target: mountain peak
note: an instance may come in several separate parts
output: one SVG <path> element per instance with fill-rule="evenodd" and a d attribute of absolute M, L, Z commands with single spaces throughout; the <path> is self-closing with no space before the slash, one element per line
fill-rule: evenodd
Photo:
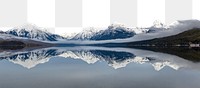
<path fill-rule="evenodd" d="M 114 23 L 109 26 L 107 27 L 110 29 L 122 28 L 126 28 L 124 24 L 118 23 Z"/>
<path fill-rule="evenodd" d="M 125 27 L 125 25 L 118 23 L 114 23 L 116 24 L 112 24 L 105 29 L 99 29 L 91 27 L 83 30 L 82 32 L 69 36 L 67 36 L 68 39 L 75 40 L 98 40 L 96 41 L 102 40 L 106 40 L 119 39 L 123 39 L 132 37 L 136 34 L 134 30 L 130 28 Z"/>
<path fill-rule="evenodd" d="M 93 27 L 88 27 L 90 28 L 84 28 L 82 32 L 87 33 L 95 33 L 101 30 L 97 30 L 97 29 Z"/>
<path fill-rule="evenodd" d="M 28 38 L 33 39 L 41 40 L 46 41 L 56 41 L 61 39 L 65 39 L 64 38 L 58 35 L 50 33 L 51 32 L 45 31 L 44 30 L 46 29 L 42 28 L 41 28 L 33 24 L 25 24 L 17 27 L 15 27 L 12 29 L 5 32 L 8 34 L 10 34 L 15 36 Z"/>
<path fill-rule="evenodd" d="M 155 22 L 154 20 L 153 26 L 156 28 L 163 28 L 165 26 L 164 23 L 163 23 L 160 21 L 156 20 Z"/>
<path fill-rule="evenodd" d="M 33 31 L 41 31 L 39 32 L 44 31 L 50 33 L 48 30 L 48 29 L 40 27 L 37 26 L 37 25 L 29 23 L 26 24 L 24 24 L 13 28 L 10 30 L 15 30 L 20 31 L 20 30 Z"/>

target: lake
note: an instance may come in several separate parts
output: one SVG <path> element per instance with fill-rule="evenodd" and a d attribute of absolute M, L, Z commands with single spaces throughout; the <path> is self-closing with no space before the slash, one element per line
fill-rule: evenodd
<path fill-rule="evenodd" d="M 75 47 L 52 47 L 36 49 L 8 50 L 1 50 L 0 53 L 0 79 L 0 88 L 200 88 L 200 55 L 200 49 L 180 48 L 139 48 L 133 48 L 111 47 L 100 47 L 80 46 Z"/>

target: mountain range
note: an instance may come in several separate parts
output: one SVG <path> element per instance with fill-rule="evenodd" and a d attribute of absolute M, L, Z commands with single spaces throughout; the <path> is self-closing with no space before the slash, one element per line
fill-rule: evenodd
<path fill-rule="evenodd" d="M 193 30 L 195 27 L 196 29 L 195 33 L 199 30 L 200 26 L 200 21 L 198 20 L 184 20 L 182 21 L 176 21 L 169 25 L 163 25 L 165 24 L 159 22 L 155 22 L 153 26 L 144 28 L 133 28 L 127 27 L 121 24 L 113 24 L 109 26 L 106 29 L 98 30 L 94 28 L 91 28 L 87 30 L 82 30 L 84 31 L 66 37 L 56 34 L 51 33 L 46 31 L 44 31 L 48 29 L 41 28 L 31 24 L 24 25 L 17 27 L 15 27 L 9 30 L 4 32 L 2 30 L 0 33 L 1 37 L 4 41 L 7 39 L 17 39 L 17 41 L 22 41 L 26 40 L 42 42 L 47 43 L 51 43 L 64 44 L 69 43 L 84 44 L 100 44 L 105 43 L 103 44 L 112 43 L 131 43 L 135 42 L 139 43 L 139 41 L 145 41 L 154 39 L 163 38 L 163 40 L 166 40 L 164 37 L 168 37 L 167 40 L 170 40 L 168 43 L 172 41 L 170 36 L 173 36 L 177 38 L 176 40 L 178 40 L 179 34 L 183 32 L 183 34 L 179 36 L 185 36 L 184 41 L 185 42 L 199 43 L 198 40 L 194 40 L 194 42 L 192 39 L 198 38 L 198 36 L 194 36 L 190 38 L 187 37 L 191 36 L 186 34 L 191 34 L 189 30 Z M 157 41 L 160 42 L 166 42 L 166 41 Z M 185 41 L 185 40 L 189 40 L 193 41 Z M 189 38 L 187 39 L 185 39 L 185 38 Z M 74 41 L 72 42 L 69 41 Z"/>
<path fill-rule="evenodd" d="M 45 41 L 58 41 L 64 39 L 64 37 L 54 34 L 53 34 L 49 32 L 43 30 L 45 29 L 43 29 L 31 24 L 27 24 L 25 25 L 24 25 L 17 27 L 14 28 L 5 32 L 7 34 L 13 35 L 16 36 L 25 38 L 38 40 Z"/>
<path fill-rule="evenodd" d="M 131 46 L 136 46 L 141 45 L 146 46 L 144 45 L 149 46 L 189 46 L 193 47 L 190 45 L 196 44 L 200 44 L 200 28 L 194 28 L 183 32 L 176 35 L 169 36 L 167 37 L 157 38 L 149 40 L 141 41 L 132 42 L 127 45 Z"/>
<path fill-rule="evenodd" d="M 122 24 L 112 24 L 105 29 L 98 29 L 92 28 L 86 29 L 78 33 L 75 33 L 71 35 L 63 35 L 63 36 L 56 34 L 51 33 L 47 31 L 44 30 L 48 30 L 47 29 L 39 27 L 33 24 L 27 24 L 23 25 L 20 25 L 22 26 L 15 27 L 9 30 L 1 33 L 8 34 L 19 37 L 26 38 L 34 40 L 45 41 L 58 41 L 75 40 L 89 40 L 94 41 L 107 40 L 124 39 L 132 37 L 137 34 L 142 33 L 150 33 L 152 30 L 157 28 L 158 24 L 153 26 L 150 28 L 132 28 L 126 27 Z"/>
<path fill-rule="evenodd" d="M 121 39 L 132 37 L 136 34 L 133 29 L 127 28 L 125 26 L 119 25 L 113 25 L 115 24 L 110 25 L 107 29 L 101 30 L 97 30 L 93 28 L 87 29 L 88 30 L 83 30 L 82 32 L 74 34 L 70 36 L 65 37 L 55 34 L 53 34 L 47 31 L 46 32 L 44 28 L 37 27 L 36 25 L 31 24 L 28 24 L 17 27 L 14 27 L 14 28 L 4 32 L 5 34 L 9 34 L 14 36 L 26 38 L 34 40 L 45 41 L 59 41 L 76 40 L 92 40 L 96 41 L 101 40 Z"/>
<path fill-rule="evenodd" d="M 46 43 L 41 41 L 33 40 L 32 40 L 25 38 L 15 36 L 8 34 L 4 33 L 6 32 L 1 32 L 0 35 L 0 50 L 14 50 L 26 48 L 42 47 L 49 47 L 54 45 L 52 44 Z"/>
<path fill-rule="evenodd" d="M 166 59 L 164 59 L 160 57 L 148 56 L 140 56 L 136 55 L 128 50 L 124 49 L 119 50 L 106 48 L 105 49 L 91 48 L 90 47 L 83 49 L 76 48 L 70 49 L 62 47 L 61 48 L 57 47 L 58 48 L 54 47 L 50 48 L 47 48 L 37 49 L 29 51 L 22 51 L 12 52 L 10 51 L 0 52 L 0 59 L 3 60 L 7 60 L 16 64 L 22 65 L 24 67 L 29 69 L 34 67 L 38 65 L 38 64 L 42 64 L 48 62 L 51 58 L 56 57 L 61 57 L 67 59 L 71 59 L 69 58 L 75 59 L 79 59 L 84 61 L 88 63 L 89 64 L 93 64 L 99 62 L 97 61 L 102 61 L 107 62 L 107 64 L 115 69 L 117 69 L 125 67 L 130 63 L 147 64 L 147 63 L 152 65 L 157 72 L 166 66 L 170 67 L 176 70 L 184 66 L 176 64 L 172 61 L 174 60 Z"/>
<path fill-rule="evenodd" d="M 109 28 L 102 30 L 98 30 L 94 28 L 91 28 L 87 30 L 83 30 L 82 32 L 75 34 L 71 36 L 70 35 L 70 40 L 96 40 L 94 41 L 103 40 L 119 39 L 123 39 L 132 37 L 136 34 L 134 30 L 135 29 L 128 28 L 123 25 L 117 24 L 113 24 L 109 26 L 107 27 Z"/>

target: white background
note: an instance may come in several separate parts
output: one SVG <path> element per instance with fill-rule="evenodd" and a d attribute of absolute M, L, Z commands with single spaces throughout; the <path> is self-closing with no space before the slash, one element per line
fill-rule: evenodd
<path fill-rule="evenodd" d="M 56 8 L 55 4 L 56 0 L 27 0 L 27 23 L 32 23 L 38 25 L 39 27 L 43 27 L 51 29 L 49 31 L 59 34 L 69 33 L 78 32 L 84 29 L 82 28 L 93 27 L 106 27 L 110 25 L 111 23 L 110 18 L 110 13 L 112 12 L 110 8 L 110 4 L 111 4 L 110 0 L 83 0 L 79 2 L 82 3 L 82 9 L 79 10 L 82 11 L 81 22 L 82 20 L 82 26 L 72 27 L 59 27 L 55 26 L 55 17 L 56 12 L 55 9 Z M 137 20 L 137 24 L 134 24 L 130 26 L 134 26 L 136 25 L 140 27 L 144 27 L 151 26 L 155 20 L 158 20 L 164 23 L 165 23 L 165 8 L 165 0 L 137 0 L 137 12 L 134 13 L 137 14 L 137 19 L 131 19 L 130 17 L 130 20 Z M 200 10 L 199 12 L 200 4 L 200 0 L 191 0 L 192 4 L 192 17 L 187 19 L 200 19 Z M 6 26 L 6 27 L 0 24 L 1 28 L 1 30 L 6 30 L 10 28 L 11 26 Z M 125 4 L 121 3 L 123 4 L 118 6 L 120 7 L 115 8 L 116 10 L 123 6 L 125 6 Z M 130 9 L 123 9 L 129 11 L 133 11 Z M 177 3 L 177 6 L 183 3 L 179 2 L 181 3 Z M 123 21 L 124 23 L 122 24 L 130 24 Z M 15 4 L 21 4 L 20 0 L 19 2 Z M 7 12 L 5 11 L 0 11 L 5 13 Z M 0 6 L 0 8 L 6 8 Z M 183 8 L 179 10 L 184 10 L 184 8 Z M 73 8 L 70 9 L 73 11 Z M 11 6 L 13 5 L 9 5 L 7 6 Z M 63 11 L 65 10 L 63 7 Z M 14 8 L 13 11 L 15 10 Z M 176 20 L 175 18 L 174 21 Z"/>

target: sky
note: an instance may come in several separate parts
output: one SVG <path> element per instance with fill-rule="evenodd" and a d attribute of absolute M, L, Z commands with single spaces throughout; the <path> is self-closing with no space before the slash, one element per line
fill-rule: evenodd
<path fill-rule="evenodd" d="M 78 32 L 85 28 L 92 27 L 104 28 L 108 26 L 113 23 L 120 23 L 124 24 L 129 27 L 136 27 L 134 26 L 143 27 L 147 27 L 152 25 L 155 20 L 160 21 L 164 23 L 169 24 L 174 21 L 177 20 L 196 19 L 200 19 L 200 14 L 199 10 L 200 6 L 200 0 L 22 0 L 18 1 L 14 0 L 0 0 L 0 10 L 3 14 L 0 15 L 0 26 L 1 30 L 6 30 L 21 24 L 31 23 L 36 25 L 40 27 L 44 27 L 50 29 L 49 31 L 55 33 L 60 34 Z"/>

